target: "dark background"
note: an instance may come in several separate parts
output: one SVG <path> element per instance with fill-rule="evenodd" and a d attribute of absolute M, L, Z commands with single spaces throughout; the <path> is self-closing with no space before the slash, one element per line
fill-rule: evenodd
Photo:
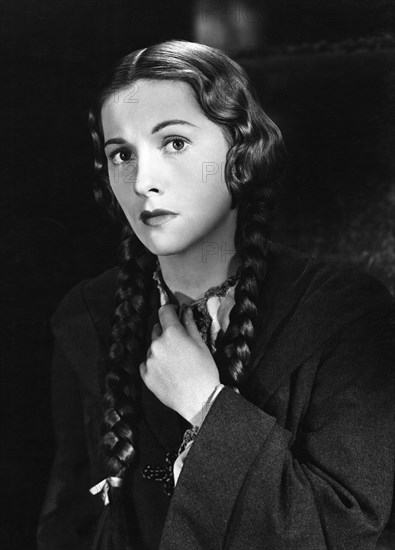
<path fill-rule="evenodd" d="M 322 257 L 355 262 L 381 279 L 395 295 L 395 134 L 394 125 L 395 71 L 395 2 L 390 0 L 269 0 L 261 2 L 170 0 L 166 2 L 106 0 L 11 0 L 1 3 L 0 21 L 2 41 L 1 162 L 1 327 L 1 424 L 0 545 L 2 549 L 35 549 L 35 528 L 54 451 L 49 394 L 51 343 L 49 319 L 62 296 L 79 280 L 96 275 L 116 262 L 118 231 L 98 210 L 92 197 L 93 157 L 87 123 L 89 99 L 100 72 L 123 55 L 135 49 L 170 38 L 204 41 L 224 48 L 248 70 L 259 91 L 265 109 L 282 128 L 289 154 L 289 176 L 280 194 L 274 219 L 273 238 Z"/>

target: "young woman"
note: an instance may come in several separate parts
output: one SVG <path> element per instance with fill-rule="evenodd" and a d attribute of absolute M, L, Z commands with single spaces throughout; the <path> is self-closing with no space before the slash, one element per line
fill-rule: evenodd
<path fill-rule="evenodd" d="M 285 162 L 281 133 L 265 113 L 243 69 L 220 51 L 200 44 L 173 40 L 127 54 L 100 87 L 90 113 L 97 179 L 96 196 L 124 225 L 124 237 L 120 249 L 120 265 L 93 280 L 83 281 L 66 296 L 53 318 L 55 349 L 53 368 L 54 417 L 58 449 L 39 529 L 39 550 L 81 549 L 242 550 L 354 550 L 373 549 L 390 515 L 394 472 L 394 301 L 379 281 L 352 268 L 324 263 L 268 240 L 267 215 L 273 205 L 273 192 Z"/>

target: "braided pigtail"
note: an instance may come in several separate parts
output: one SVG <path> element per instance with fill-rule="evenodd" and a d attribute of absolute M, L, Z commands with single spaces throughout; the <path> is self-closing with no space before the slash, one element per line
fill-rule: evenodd
<path fill-rule="evenodd" d="M 262 282 L 266 275 L 268 226 L 268 213 L 274 203 L 271 191 L 279 180 L 277 171 L 283 164 L 284 150 L 281 132 L 263 110 L 256 92 L 244 69 L 219 50 L 205 45 L 181 40 L 171 40 L 132 52 L 124 57 L 102 81 L 94 97 L 89 114 L 89 126 L 93 141 L 96 173 L 95 196 L 113 218 L 128 226 L 128 217 L 116 198 L 113 187 L 119 174 L 111 171 L 106 157 L 102 110 L 109 102 L 118 101 L 119 90 L 136 92 L 140 80 L 177 81 L 187 83 L 200 107 L 208 119 L 220 126 L 229 145 L 225 168 L 225 182 L 232 197 L 232 208 L 238 207 L 238 219 L 235 241 L 236 252 L 242 261 L 240 278 L 235 290 L 235 304 L 230 314 L 230 320 L 227 330 L 218 344 L 215 358 L 223 383 L 241 388 L 246 381 L 259 317 L 258 310 L 262 302 Z M 121 482 L 134 462 L 138 446 L 136 433 L 140 383 L 139 366 L 148 347 L 146 324 L 154 264 L 148 269 L 141 267 L 136 261 L 141 251 L 147 251 L 130 230 L 125 235 L 121 248 L 121 268 L 106 381 L 104 426 L 106 431 L 101 445 L 109 477 Z M 96 548 L 103 550 L 123 550 L 127 548 L 125 523 L 121 511 L 127 508 L 121 483 L 121 487 L 110 487 L 110 504 L 106 506 Z M 130 196 L 139 199 L 130 181 Z"/>
<path fill-rule="evenodd" d="M 127 549 L 127 531 L 124 513 L 125 507 L 123 481 L 128 468 L 134 463 L 137 449 L 136 424 L 138 417 L 138 402 L 141 380 L 138 366 L 144 359 L 148 347 L 146 325 L 149 309 L 149 301 L 152 285 L 153 261 L 143 269 L 135 259 L 146 249 L 127 226 L 119 250 L 120 260 L 120 269 L 116 299 L 117 305 L 113 320 L 110 346 L 108 358 L 108 370 L 105 382 L 104 409 L 104 434 L 101 444 L 101 449 L 109 478 L 119 478 L 118 486 L 109 486 L 109 504 L 105 507 L 96 537 L 95 548 L 106 550 Z"/>
<path fill-rule="evenodd" d="M 236 250 L 241 259 L 240 278 L 235 288 L 235 303 L 230 313 L 228 328 L 221 341 L 220 352 L 225 359 L 225 364 L 221 368 L 221 377 L 224 384 L 242 388 L 246 380 L 248 372 L 248 366 L 255 341 L 255 331 L 259 313 L 257 305 L 262 303 L 262 283 L 266 275 L 267 267 L 267 253 L 268 233 L 267 214 L 273 207 L 274 201 L 272 191 L 266 187 L 264 199 L 259 202 L 251 202 L 245 205 L 240 205 L 238 214 L 239 220 L 239 229 L 235 240 Z"/>

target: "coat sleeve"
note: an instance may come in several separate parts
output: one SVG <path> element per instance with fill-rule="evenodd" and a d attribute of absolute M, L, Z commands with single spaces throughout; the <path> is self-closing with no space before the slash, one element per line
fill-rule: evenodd
<path fill-rule="evenodd" d="M 307 361 L 317 362 L 317 370 L 303 421 L 294 435 L 271 416 L 229 388 L 224 388 L 216 399 L 189 453 L 174 493 L 161 543 L 160 550 L 215 548 L 261 550 L 372 550 L 389 517 L 392 497 L 394 469 L 394 359 L 395 355 L 394 332 L 386 316 L 380 313 L 365 315 L 342 329 L 327 341 L 325 347 Z"/>
<path fill-rule="evenodd" d="M 90 466 L 86 440 L 84 416 L 81 399 L 81 390 L 78 378 L 69 359 L 63 336 L 67 329 L 67 321 L 63 319 L 60 309 L 52 320 L 52 329 L 55 336 L 52 366 L 52 400 L 53 424 L 56 437 L 57 450 L 50 477 L 45 501 L 41 513 L 38 529 L 38 550 L 84 550 L 88 548 L 99 510 L 95 506 L 95 499 L 89 495 L 90 479 Z"/>

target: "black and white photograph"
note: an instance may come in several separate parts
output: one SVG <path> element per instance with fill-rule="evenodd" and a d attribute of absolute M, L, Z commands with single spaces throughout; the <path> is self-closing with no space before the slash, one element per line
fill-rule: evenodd
<path fill-rule="evenodd" d="M 10 550 L 395 550 L 395 0 L 2 0 L 1 7 L 2 88 L 1 317 L 0 549 Z"/>

